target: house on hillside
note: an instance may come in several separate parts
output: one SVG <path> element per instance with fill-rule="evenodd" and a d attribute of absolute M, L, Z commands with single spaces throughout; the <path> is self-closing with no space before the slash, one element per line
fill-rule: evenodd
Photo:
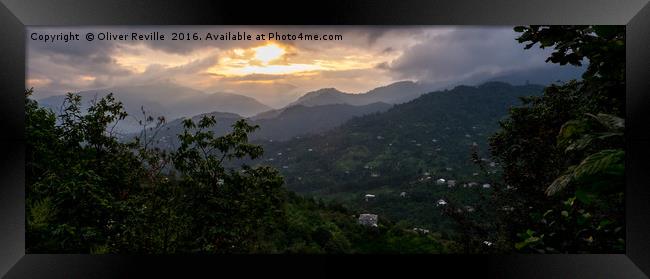
<path fill-rule="evenodd" d="M 413 228 L 413 231 L 419 233 L 424 234 L 428 234 L 429 232 L 429 230 L 420 228 L 415 227 L 417 228 Z"/>
<path fill-rule="evenodd" d="M 358 223 L 361 225 L 371 227 L 377 227 L 378 217 L 378 215 L 374 214 L 360 214 L 359 218 L 358 219 Z"/>
<path fill-rule="evenodd" d="M 366 202 L 370 200 L 370 199 L 374 199 L 376 196 L 372 194 L 366 194 L 365 196 L 365 200 Z"/>

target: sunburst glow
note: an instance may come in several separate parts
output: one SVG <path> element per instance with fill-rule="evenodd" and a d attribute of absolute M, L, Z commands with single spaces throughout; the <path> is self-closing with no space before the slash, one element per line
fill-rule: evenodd
<path fill-rule="evenodd" d="M 258 47 L 253 49 L 255 52 L 254 58 L 264 63 L 268 63 L 283 56 L 286 52 L 283 48 L 277 45 L 273 44 L 269 44 L 264 46 Z"/>

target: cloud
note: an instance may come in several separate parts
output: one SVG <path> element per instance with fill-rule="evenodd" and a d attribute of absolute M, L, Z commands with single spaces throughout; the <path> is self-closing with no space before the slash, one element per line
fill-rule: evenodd
<path fill-rule="evenodd" d="M 424 81 L 435 82 L 454 80 L 460 80 L 479 75 L 495 75 L 516 69 L 523 69 L 543 65 L 546 53 L 538 50 L 524 50 L 522 46 L 515 42 L 516 34 L 511 28 L 495 28 L 473 27 L 471 28 L 460 28 L 443 33 L 433 35 L 410 48 L 401 56 L 387 64 L 381 64 L 377 67 L 394 72 L 399 78 L 411 78 Z"/>
<path fill-rule="evenodd" d="M 510 27 L 491 27 L 347 26 L 208 26 L 137 27 L 122 26 L 118 27 L 28 27 L 28 34 L 34 32 L 54 34 L 73 31 L 81 34 L 103 32 L 118 34 L 161 32 L 167 35 L 166 41 L 78 41 L 66 43 L 47 43 L 28 40 L 27 58 L 28 86 L 35 86 L 37 97 L 45 97 L 53 94 L 111 87 L 154 84 L 161 82 L 170 82 L 206 92 L 230 92 L 249 96 L 275 107 L 291 102 L 304 93 L 326 87 L 333 87 L 346 92 L 363 92 L 401 80 L 453 83 L 480 79 L 520 70 L 543 66 L 546 53 L 540 50 L 525 50 L 515 40 L 516 35 Z M 340 34 L 344 38 L 340 41 L 273 41 L 286 51 L 279 57 L 266 62 L 255 60 L 255 48 L 269 43 L 264 41 L 170 41 L 172 32 L 191 34 L 242 32 L 249 34 L 267 34 L 274 31 L 283 34 Z"/>

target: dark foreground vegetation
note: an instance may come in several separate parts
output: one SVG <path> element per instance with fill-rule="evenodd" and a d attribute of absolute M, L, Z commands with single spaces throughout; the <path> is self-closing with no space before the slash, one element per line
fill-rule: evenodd
<path fill-rule="evenodd" d="M 182 145 L 172 153 L 152 147 L 151 137 L 146 134 L 132 142 L 122 143 L 112 134 L 110 124 L 126 116 L 119 103 L 110 96 L 100 99 L 84 115 L 79 109 L 79 97 L 70 94 L 58 123 L 55 115 L 29 98 L 29 90 L 26 94 L 28 152 L 27 177 L 27 252 L 32 253 L 410 253 L 442 253 L 454 251 L 453 241 L 444 241 L 439 234 L 422 234 L 400 225 L 381 220 L 375 228 L 357 225 L 357 216 L 343 207 L 300 197 L 283 188 L 283 179 L 274 168 L 242 166 L 235 168 L 225 168 L 223 162 L 247 157 L 254 160 L 262 154 L 261 147 L 248 143 L 248 134 L 256 128 L 242 120 L 234 124 L 232 133 L 217 138 L 207 129 L 215 125 L 214 119 L 207 117 L 197 123 L 185 121 L 185 132 L 179 136 Z M 163 119 L 144 119 L 144 125 L 162 123 Z M 170 164 L 176 172 L 168 172 Z"/>

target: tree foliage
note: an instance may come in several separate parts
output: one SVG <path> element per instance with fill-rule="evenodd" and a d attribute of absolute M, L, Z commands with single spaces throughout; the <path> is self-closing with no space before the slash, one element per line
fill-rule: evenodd
<path fill-rule="evenodd" d="M 509 118 L 501 123 L 501 130 L 491 138 L 491 152 L 502 163 L 504 183 L 518 188 L 516 192 L 500 196 L 500 200 L 515 204 L 518 214 L 510 219 L 509 236 L 513 239 L 519 239 L 515 246 L 516 250 L 527 250 L 541 252 L 620 252 L 624 246 L 623 200 L 624 170 L 624 144 L 623 139 L 625 98 L 625 30 L 623 26 L 519 26 L 514 29 L 522 34 L 516 39 L 528 49 L 536 46 L 554 49 L 546 62 L 579 66 L 589 63 L 581 80 L 549 86 L 541 97 L 528 98 L 523 106 L 511 109 Z"/>

